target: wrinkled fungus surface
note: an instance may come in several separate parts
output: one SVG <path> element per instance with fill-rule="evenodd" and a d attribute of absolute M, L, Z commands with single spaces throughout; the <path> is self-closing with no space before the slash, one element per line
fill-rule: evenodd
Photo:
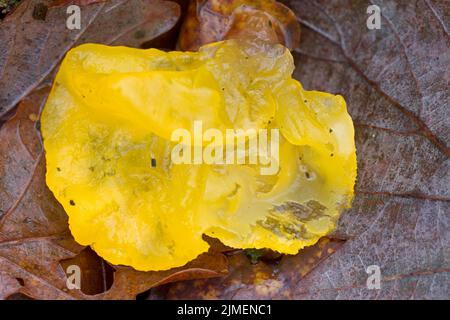
<path fill-rule="evenodd" d="M 90 44 L 80 46 L 69 51 L 62 64 L 42 115 L 42 128 L 47 164 L 47 184 L 68 214 L 71 232 L 79 244 L 91 245 L 97 253 L 111 263 L 128 265 L 140 270 L 162 270 L 183 265 L 209 249 L 202 235 L 218 238 L 226 245 L 238 248 L 269 248 L 283 253 L 294 254 L 300 249 L 313 244 L 333 229 L 341 211 L 351 204 L 356 174 L 356 159 L 353 125 L 343 97 L 321 92 L 304 90 L 299 82 L 291 78 L 294 67 L 291 53 L 281 45 L 258 45 L 230 40 L 204 46 L 197 52 L 165 52 L 154 49 L 146 50 Z M 260 164 L 174 164 L 170 154 L 177 143 L 170 140 L 173 131 L 180 128 L 191 130 L 196 120 L 201 120 L 205 129 L 279 129 L 279 169 L 275 175 L 261 175 Z"/>

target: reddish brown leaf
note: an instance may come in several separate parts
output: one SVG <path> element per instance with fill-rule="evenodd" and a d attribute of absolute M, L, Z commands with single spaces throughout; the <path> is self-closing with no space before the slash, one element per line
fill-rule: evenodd
<path fill-rule="evenodd" d="M 66 25 L 67 13 L 67 5 L 54 6 L 52 0 L 23 0 L 11 15 L 7 16 L 0 24 L 0 91 L 0 119 L 5 118 L 18 102 L 46 79 L 51 81 L 51 75 L 64 55 L 71 47 L 88 42 L 131 46 L 138 47 L 142 44 L 157 37 L 171 29 L 176 23 L 180 14 L 178 5 L 174 2 L 159 0 L 143 0 L 81 1 L 81 29 L 69 30 Z"/>
<path fill-rule="evenodd" d="M 19 278 L 17 279 L 4 272 L 0 272 L 0 299 L 4 300 L 5 299 L 17 292 L 20 288 L 22 279 Z"/>
<path fill-rule="evenodd" d="M 182 281 L 191 279 L 219 277 L 225 275 L 228 271 L 228 261 L 224 255 L 217 253 L 204 253 L 197 258 L 186 265 L 186 266 L 165 271 L 153 272 L 140 272 L 128 267 L 117 267 L 113 285 L 110 291 L 106 292 L 104 298 L 109 299 L 122 299 L 126 297 L 134 298 L 137 292 L 142 292 L 152 287 L 172 282 Z"/>
<path fill-rule="evenodd" d="M 106 0 L 54 0 L 53 2 L 49 4 L 51 7 L 64 6 L 70 5 L 72 4 L 76 5 L 83 6 L 91 4 L 103 2 L 108 1 Z"/>
<path fill-rule="evenodd" d="M 300 38 L 300 27 L 293 12 L 289 8 L 274 0 L 191 0 L 186 18 L 185 17 L 178 42 L 178 46 L 181 50 L 190 51 L 196 51 L 200 47 L 205 44 L 226 39 L 259 39 L 273 43 L 280 43 L 291 49 L 296 48 Z"/>

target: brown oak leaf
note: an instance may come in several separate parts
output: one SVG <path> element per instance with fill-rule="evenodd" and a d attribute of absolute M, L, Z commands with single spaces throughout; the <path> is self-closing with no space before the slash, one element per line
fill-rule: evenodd
<path fill-rule="evenodd" d="M 15 105 L 35 88 L 43 82 L 49 83 L 53 77 L 53 73 L 64 55 L 71 47 L 88 42 L 138 47 L 172 29 L 177 22 L 180 15 L 180 8 L 175 2 L 159 0 L 130 0 L 86 1 L 77 1 L 80 6 L 81 28 L 71 30 L 67 28 L 67 7 L 72 1 L 65 1 L 66 5 L 48 0 L 23 0 L 13 13 L 0 22 L 0 89 L 0 121 L 6 118 Z"/>

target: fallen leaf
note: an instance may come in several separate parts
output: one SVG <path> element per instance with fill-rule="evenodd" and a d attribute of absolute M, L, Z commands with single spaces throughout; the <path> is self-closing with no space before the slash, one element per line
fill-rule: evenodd
<path fill-rule="evenodd" d="M 4 272 L 0 272 L 0 285 L 1 283 L 0 292 L 0 299 L 4 300 L 5 299 L 17 292 L 21 286 L 20 280 L 10 276 L 9 274 Z"/>
<path fill-rule="evenodd" d="M 50 83 L 54 72 L 63 56 L 71 47 L 88 42 L 137 47 L 169 31 L 177 23 L 180 13 L 179 6 L 174 2 L 158 0 L 145 0 L 77 1 L 81 9 L 81 29 L 69 30 L 66 25 L 67 18 L 71 15 L 66 12 L 68 6 L 61 3 L 54 3 L 50 0 L 29 0 L 21 2 L 11 15 L 7 16 L 0 24 L 0 82 L 7 85 L 0 86 L 0 121 L 6 119 L 18 102 L 43 82 Z M 73 2 L 64 1 L 68 4 Z"/>
<path fill-rule="evenodd" d="M 230 266 L 230 271 L 226 276 L 213 279 L 205 279 L 174 283 L 154 289 L 148 299 L 245 299 L 287 299 L 292 298 L 291 285 L 303 278 L 324 260 L 335 252 L 342 246 L 343 240 L 323 238 L 315 245 L 304 249 L 294 256 L 285 255 L 278 261 L 262 260 L 254 265 L 241 249 L 227 253 Z"/>
<path fill-rule="evenodd" d="M 332 236 L 346 240 L 339 250 L 322 261 L 304 276 L 292 272 L 296 267 L 281 269 L 277 266 L 266 270 L 264 274 L 275 274 L 266 281 L 282 281 L 274 283 L 278 290 L 268 291 L 264 298 L 322 299 L 450 299 L 450 90 L 450 45 L 449 22 L 450 6 L 448 1 L 419 0 L 415 1 L 292 1 L 283 1 L 293 9 L 302 25 L 302 41 L 294 53 L 296 65 L 295 77 L 301 81 L 305 88 L 343 94 L 355 123 L 358 160 L 358 176 L 355 198 L 352 209 L 343 214 L 338 227 Z M 181 292 L 178 288 L 184 284 L 167 285 L 163 296 L 169 298 L 261 298 L 256 285 L 248 285 L 261 268 L 232 259 L 230 265 L 230 274 L 226 280 L 196 280 L 189 283 L 190 292 Z M 367 6 L 377 4 L 382 10 L 381 30 L 368 30 L 366 26 Z M 379 266 L 381 274 L 381 289 L 369 289 L 367 268 L 372 265 Z"/>
<path fill-rule="evenodd" d="M 258 39 L 273 43 L 279 43 L 284 45 L 291 50 L 297 47 L 300 37 L 300 27 L 293 12 L 287 7 L 277 1 L 273 0 L 192 0 L 189 5 L 186 17 L 183 22 L 178 41 L 178 49 L 185 51 L 196 51 L 203 45 L 209 43 L 227 39 Z"/>
<path fill-rule="evenodd" d="M 296 56 L 296 75 L 306 87 L 342 93 L 347 100 L 350 112 L 355 122 L 359 172 L 356 188 L 357 195 L 351 210 L 343 215 L 335 235 L 349 239 L 341 249 L 292 288 L 295 298 L 321 298 L 344 299 L 368 298 L 385 299 L 448 299 L 450 295 L 450 132 L 450 36 L 445 22 L 450 12 L 448 1 L 363 1 L 356 3 L 351 1 L 289 2 L 305 27 L 304 40 Z M 382 14 L 380 31 L 366 29 L 367 7 L 373 4 L 379 5 Z M 368 290 L 366 268 L 371 265 L 379 265 L 381 274 L 381 290 Z"/>

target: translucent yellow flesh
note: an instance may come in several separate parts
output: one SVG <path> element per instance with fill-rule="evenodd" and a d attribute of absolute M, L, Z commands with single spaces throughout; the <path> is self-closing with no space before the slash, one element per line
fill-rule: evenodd
<path fill-rule="evenodd" d="M 69 215 L 70 228 L 75 239 L 83 245 L 91 245 L 98 254 L 113 264 L 129 265 L 139 270 L 162 270 L 183 265 L 208 249 L 208 245 L 202 238 L 203 234 L 218 238 L 227 245 L 238 248 L 268 248 L 293 255 L 300 249 L 315 242 L 333 229 L 341 211 L 351 203 L 356 173 L 356 161 L 353 126 L 342 97 L 320 92 L 303 90 L 299 82 L 292 79 L 293 61 L 289 51 L 281 46 L 256 47 L 242 42 L 226 41 L 205 46 L 198 52 L 164 52 L 153 49 L 145 50 L 88 44 L 72 49 L 64 59 L 42 115 L 42 129 L 47 162 L 47 184 Z M 279 128 L 281 133 L 280 146 L 280 169 L 276 175 L 261 175 L 261 165 L 236 165 L 174 164 L 170 156 L 174 143 L 169 140 L 174 129 L 184 128 L 192 131 L 194 120 L 203 120 L 203 129 L 246 129 Z"/>

